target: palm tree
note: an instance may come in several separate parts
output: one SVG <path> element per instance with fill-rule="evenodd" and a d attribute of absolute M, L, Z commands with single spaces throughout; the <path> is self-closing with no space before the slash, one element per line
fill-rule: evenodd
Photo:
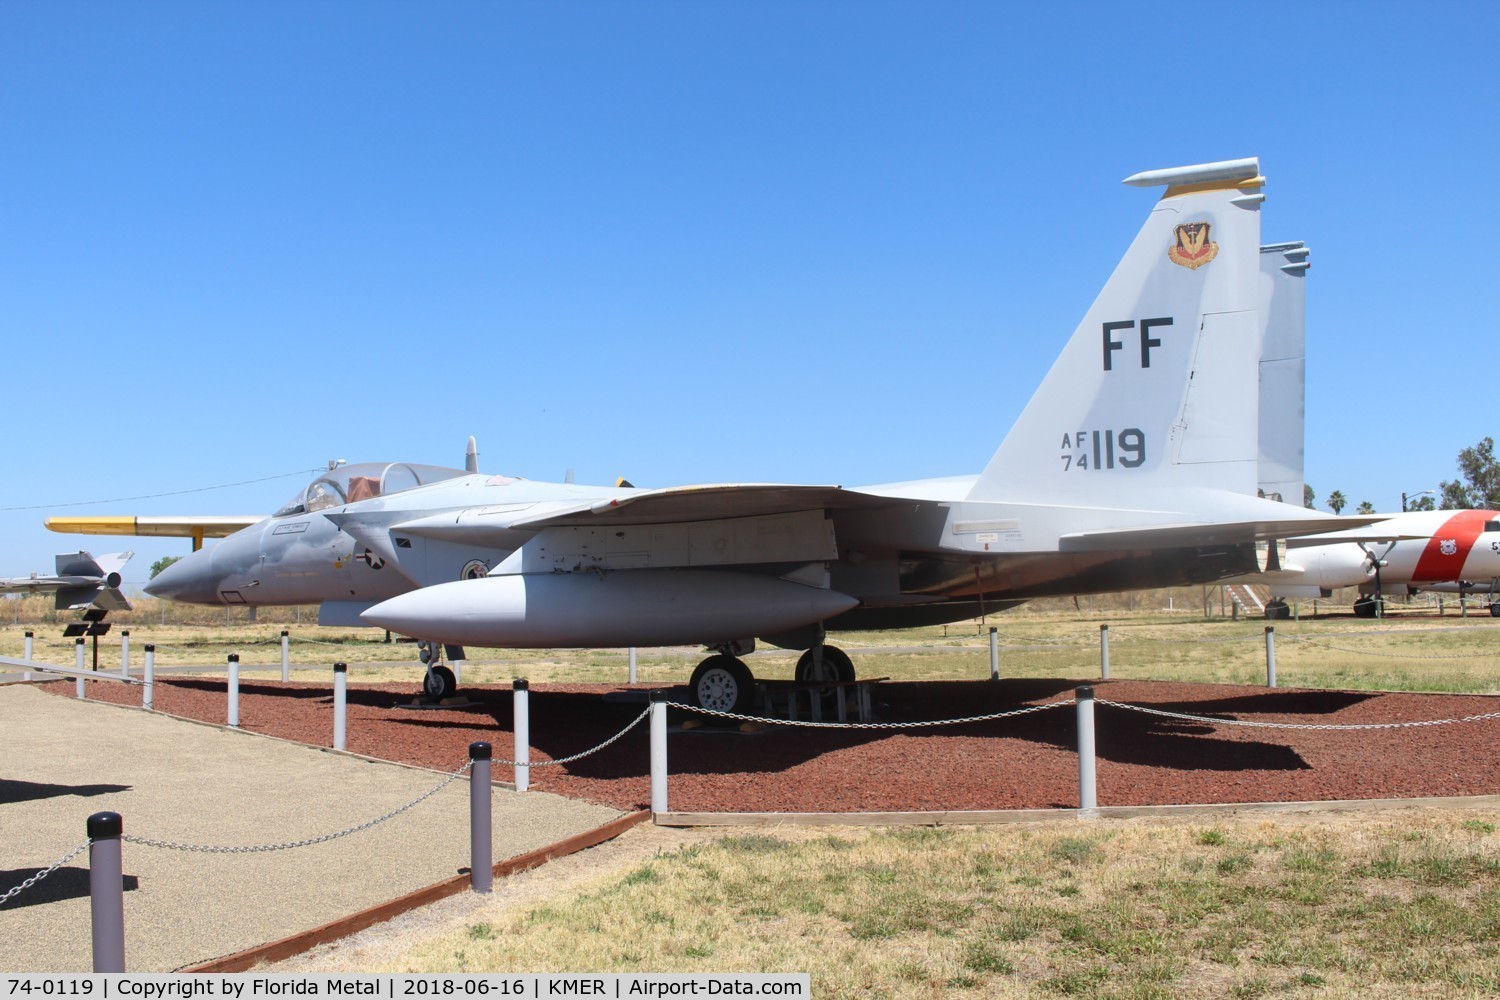
<path fill-rule="evenodd" d="M 1341 491 L 1335 489 L 1327 498 L 1326 502 L 1328 506 L 1336 515 L 1341 513 L 1342 509 L 1347 505 L 1347 499 Z"/>
<path fill-rule="evenodd" d="M 1366 500 L 1361 502 L 1357 509 L 1357 513 L 1362 515 L 1375 513 L 1375 509 L 1373 505 L 1370 501 Z"/>

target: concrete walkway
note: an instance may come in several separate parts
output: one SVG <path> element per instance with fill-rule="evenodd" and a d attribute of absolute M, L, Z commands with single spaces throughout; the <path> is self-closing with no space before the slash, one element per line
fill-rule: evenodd
<path fill-rule="evenodd" d="M 404 806 L 443 781 L 443 775 L 109 705 L 49 696 L 26 685 L 0 685 L 0 895 L 85 843 L 87 816 L 105 810 L 121 813 L 126 836 L 213 847 L 279 844 L 345 830 Z M 468 865 L 468 781 L 462 777 L 412 809 L 375 827 L 326 844 L 260 853 L 208 854 L 124 843 L 126 964 L 134 972 L 170 971 L 306 930 L 452 877 Z M 87 850 L 0 908 L 0 967 L 8 971 L 91 971 Z M 513 857 L 605 824 L 622 814 L 614 809 L 535 792 L 494 790 L 494 860 Z"/>

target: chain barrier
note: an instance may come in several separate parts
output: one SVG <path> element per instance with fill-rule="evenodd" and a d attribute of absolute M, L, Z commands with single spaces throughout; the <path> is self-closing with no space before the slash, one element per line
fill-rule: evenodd
<path fill-rule="evenodd" d="M 789 720 L 752 716 L 715 710 L 674 702 L 664 703 L 669 707 L 720 718 L 757 723 L 814 728 L 875 730 L 889 730 L 943 726 L 995 720 L 1023 715 L 1055 708 L 1071 706 L 1076 702 L 1069 700 L 1054 702 L 1013 710 L 957 719 L 884 723 L 815 722 L 810 720 Z"/>
<path fill-rule="evenodd" d="M 1300 643 L 1322 649 L 1358 655 L 1417 660 L 1440 660 L 1493 658 L 1497 655 L 1492 652 L 1460 653 L 1450 654 L 1417 654 L 1353 649 L 1332 645 L 1308 638 L 1295 636 L 1286 636 L 1287 640 Z"/>
<path fill-rule="evenodd" d="M 604 749 L 620 739 L 646 718 L 650 711 L 649 707 L 645 710 L 619 732 L 594 748 L 567 757 L 538 761 L 517 762 L 498 758 L 493 759 L 494 764 L 513 767 L 518 766 L 537 767 L 559 765 L 573 762 L 598 752 Z"/>
<path fill-rule="evenodd" d="M 144 679 L 133 676 L 129 677 L 106 670 L 93 671 L 94 676 L 83 676 L 82 680 L 105 680 L 139 686 L 144 685 Z M 55 669 L 45 666 L 37 666 L 25 669 L 29 672 L 35 674 L 45 674 L 66 679 L 77 679 L 79 676 L 72 667 L 59 667 Z"/>
<path fill-rule="evenodd" d="M 286 843 L 244 846 L 227 846 L 193 845 L 163 841 L 128 835 L 120 836 L 123 841 L 145 846 L 199 853 L 222 854 L 260 853 L 311 846 L 327 842 L 367 830 L 409 810 L 434 795 L 472 769 L 473 761 L 469 761 L 439 784 L 409 803 L 365 823 L 333 833 Z"/>
<path fill-rule="evenodd" d="M 1111 644 L 1122 639 L 1128 643 L 1147 643 L 1167 645 L 1195 645 L 1218 644 L 1241 642 L 1263 642 L 1262 634 L 1249 634 L 1242 636 L 1234 636 L 1186 639 L 1140 637 L 1111 631 Z"/>
<path fill-rule="evenodd" d="M 85 850 L 94 842 L 90 839 L 81 844 L 62 858 L 47 868 L 38 872 L 18 885 L 0 896 L 0 905 L 4 904 L 15 896 L 44 879 L 59 869 Z"/>
<path fill-rule="evenodd" d="M 1374 730 L 1428 727 L 1500 719 L 1500 712 L 1495 712 L 1450 719 L 1428 720 L 1409 722 L 1354 724 L 1339 724 L 1323 723 L 1315 724 L 1281 723 L 1199 716 L 1098 699 L 1098 704 L 1169 718 L 1215 725 L 1230 725 L 1254 728 L 1297 730 Z"/>

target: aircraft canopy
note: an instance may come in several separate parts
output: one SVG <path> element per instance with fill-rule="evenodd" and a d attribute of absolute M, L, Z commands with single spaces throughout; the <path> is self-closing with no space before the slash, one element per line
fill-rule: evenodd
<path fill-rule="evenodd" d="M 377 497 L 385 496 L 467 475 L 466 471 L 450 468 L 415 464 L 374 462 L 340 466 L 318 477 L 281 507 L 273 516 L 280 517 L 309 513 Z"/>

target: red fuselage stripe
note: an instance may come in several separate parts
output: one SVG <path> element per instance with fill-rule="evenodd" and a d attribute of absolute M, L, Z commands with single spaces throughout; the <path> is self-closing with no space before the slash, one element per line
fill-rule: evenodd
<path fill-rule="evenodd" d="M 1412 577 L 1414 582 L 1454 581 L 1461 578 L 1463 567 L 1473 546 L 1483 531 L 1484 524 L 1496 515 L 1493 511 L 1465 510 L 1450 518 L 1432 535 L 1419 558 Z M 1443 542 L 1452 542 L 1453 552 L 1446 555 L 1442 550 Z"/>

